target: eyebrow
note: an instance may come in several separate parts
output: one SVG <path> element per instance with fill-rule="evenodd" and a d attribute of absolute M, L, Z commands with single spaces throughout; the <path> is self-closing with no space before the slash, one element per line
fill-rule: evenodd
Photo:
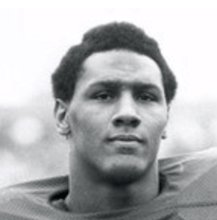
<path fill-rule="evenodd" d="M 143 89 L 148 90 L 153 89 L 159 91 L 157 92 L 162 92 L 161 88 L 157 85 L 152 83 L 134 82 L 124 82 L 120 81 L 106 80 L 107 81 L 103 81 L 97 82 L 92 84 L 91 87 L 104 87 L 110 89 L 115 89 L 120 88 L 127 85 L 127 87 L 137 90 Z"/>

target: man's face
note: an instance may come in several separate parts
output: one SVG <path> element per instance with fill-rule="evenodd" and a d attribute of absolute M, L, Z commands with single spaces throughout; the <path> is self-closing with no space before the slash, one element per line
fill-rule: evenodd
<path fill-rule="evenodd" d="M 165 95 L 162 82 L 161 72 L 157 64 L 149 57 L 132 52 L 121 50 L 94 53 L 83 63 L 83 70 L 77 83 L 72 101 L 68 105 L 66 119 L 70 129 L 71 135 L 69 140 L 72 148 L 71 152 L 72 160 L 78 161 L 74 165 L 83 172 L 101 181 L 110 181 L 114 183 L 122 184 L 135 181 L 142 177 L 155 163 L 160 141 L 166 125 L 168 117 L 168 107 L 165 99 Z"/>

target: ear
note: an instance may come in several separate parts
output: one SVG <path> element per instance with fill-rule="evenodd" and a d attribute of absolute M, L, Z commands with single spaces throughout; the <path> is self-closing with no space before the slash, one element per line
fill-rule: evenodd
<path fill-rule="evenodd" d="M 68 123 L 67 118 L 68 104 L 63 101 L 60 99 L 56 99 L 55 103 L 54 114 L 57 128 L 57 132 L 60 134 L 65 136 L 69 135 L 70 131 L 70 127 Z"/>
<path fill-rule="evenodd" d="M 161 137 L 163 140 L 167 138 L 167 135 L 166 130 L 164 130 L 161 136 Z"/>
<path fill-rule="evenodd" d="M 168 124 L 170 113 L 170 104 L 168 104 L 167 107 L 167 122 Z"/>
<path fill-rule="evenodd" d="M 164 130 L 163 131 L 161 137 L 162 139 L 166 139 L 167 137 L 167 133 L 166 128 L 169 120 L 170 112 L 170 105 L 168 105 L 167 108 L 167 123 Z"/>

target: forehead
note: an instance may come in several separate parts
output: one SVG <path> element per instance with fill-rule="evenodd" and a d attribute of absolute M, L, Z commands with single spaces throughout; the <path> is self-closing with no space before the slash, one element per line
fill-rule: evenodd
<path fill-rule="evenodd" d="M 163 90 L 162 75 L 160 69 L 155 61 L 149 57 L 145 55 L 141 55 L 135 52 L 122 50 L 111 50 L 113 51 L 99 52 L 95 53 L 90 56 L 84 61 L 83 66 L 83 70 L 77 83 L 77 87 L 86 87 L 91 86 L 97 83 L 98 85 L 100 81 L 106 82 L 106 80 L 111 81 L 117 81 L 129 84 L 130 83 L 138 82 L 147 84 L 153 84 L 157 86 Z"/>

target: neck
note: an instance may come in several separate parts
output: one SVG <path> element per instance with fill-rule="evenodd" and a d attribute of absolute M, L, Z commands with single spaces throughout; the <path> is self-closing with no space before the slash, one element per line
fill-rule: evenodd
<path fill-rule="evenodd" d="M 159 178 L 158 173 L 157 166 L 156 164 L 153 168 L 148 171 L 144 178 L 141 179 L 141 180 L 126 186 L 114 186 L 106 184 L 98 183 L 91 181 L 83 176 L 81 172 L 71 172 L 70 174 L 69 193 L 65 201 L 68 208 L 70 212 L 77 213 L 86 213 L 107 212 L 116 210 L 121 209 L 126 209 L 135 206 L 144 204 L 152 200 L 158 195 L 159 191 Z"/>

